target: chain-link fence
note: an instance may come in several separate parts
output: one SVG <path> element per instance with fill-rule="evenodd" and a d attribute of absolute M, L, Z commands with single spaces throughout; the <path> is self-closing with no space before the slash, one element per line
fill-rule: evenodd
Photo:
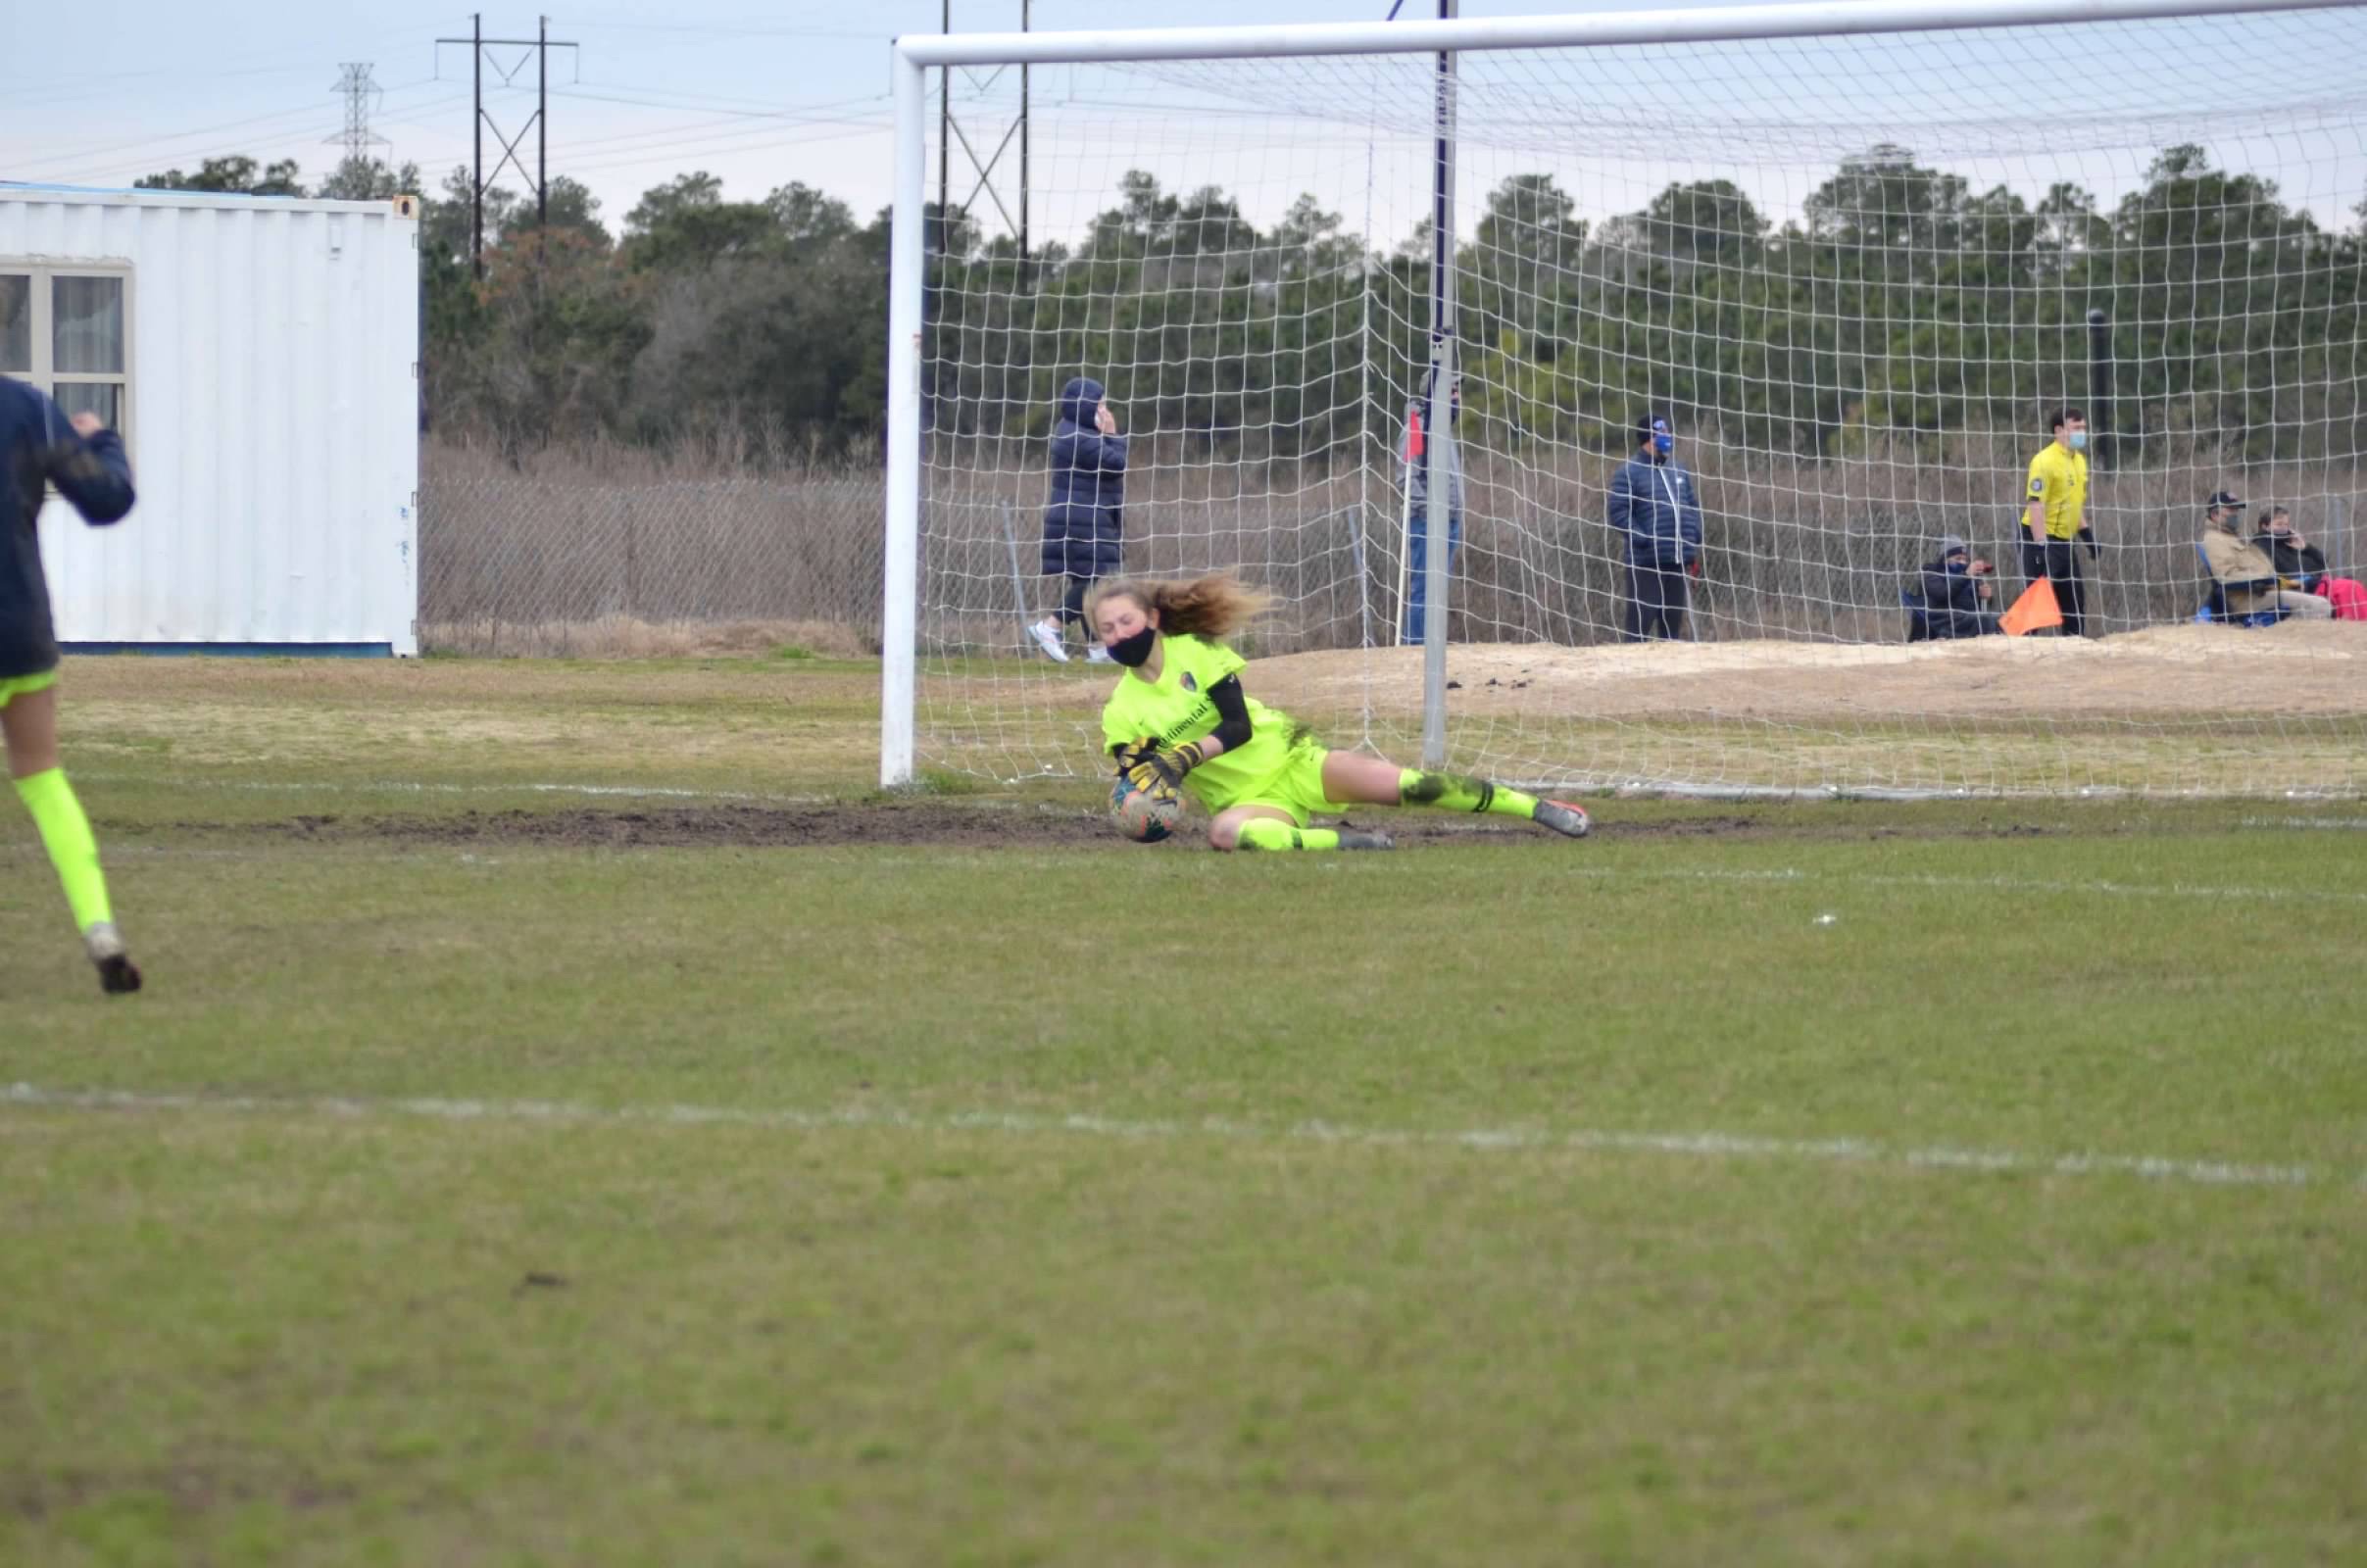
<path fill-rule="evenodd" d="M 423 456 L 420 642 L 430 650 L 505 654 L 631 654 L 796 643 L 832 655 L 878 651 L 884 488 L 878 469 L 805 468 L 718 454 L 671 461 L 620 449 L 507 462 L 493 452 L 438 443 Z M 1701 471 L 1708 535 L 1695 629 L 1703 637 L 1866 642 L 1903 638 L 1899 594 L 1942 534 L 1961 535 L 1997 566 L 1999 604 L 2019 589 L 2012 476 L 1990 465 L 1781 465 L 1710 462 Z M 1262 470 L 1234 473 L 1231 493 L 1210 493 L 1206 474 L 1147 466 L 1128 484 L 1126 570 L 1148 576 L 1231 568 L 1281 597 L 1280 611 L 1254 640 L 1267 654 L 1394 642 L 1405 521 L 1398 498 L 1377 466 L 1281 482 Z M 1482 453 L 1474 461 L 1449 627 L 1455 641 L 1588 644 L 1616 640 L 1625 589 L 1619 551 L 1603 522 L 1605 465 L 1548 469 Z M 2354 569 L 2362 547 L 2359 476 L 2348 467 L 2299 466 L 2232 477 L 2188 466 L 2097 478 L 2089 508 L 2103 554 L 2092 566 L 2106 630 L 2189 619 L 2202 594 L 2199 498 L 2226 481 L 2248 493 L 2250 511 L 2280 503 L 2340 571 Z M 1038 570 L 1043 472 L 938 462 L 927 474 L 922 553 L 922 634 L 934 651 L 990 656 L 1026 651 L 1020 628 L 1052 600 Z"/>
<path fill-rule="evenodd" d="M 882 482 L 877 472 L 804 470 L 712 457 L 674 462 L 631 452 L 543 453 L 514 464 L 487 450 L 437 443 L 422 454 L 420 638 L 424 650 L 488 654 L 617 654 L 797 641 L 821 654 L 876 653 L 882 585 Z"/>

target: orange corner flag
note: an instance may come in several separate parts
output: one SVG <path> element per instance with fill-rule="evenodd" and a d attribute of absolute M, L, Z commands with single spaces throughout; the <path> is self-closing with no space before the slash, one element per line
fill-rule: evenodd
<path fill-rule="evenodd" d="M 2019 636 L 2039 629 L 2062 625 L 2063 618 L 2049 581 L 2040 577 L 2032 583 L 2002 616 L 2000 624 L 2006 634 Z"/>

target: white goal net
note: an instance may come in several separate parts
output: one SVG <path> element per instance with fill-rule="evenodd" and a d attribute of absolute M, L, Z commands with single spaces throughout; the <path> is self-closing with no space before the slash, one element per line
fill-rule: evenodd
<path fill-rule="evenodd" d="M 2069 22 L 2023 4 L 2014 24 L 1688 40 L 1622 17 L 1567 24 L 1608 42 L 1490 48 L 1504 24 L 1399 24 L 1402 52 L 1282 53 L 1279 34 L 1243 30 L 1226 57 L 1078 61 L 955 71 L 956 89 L 1026 120 L 1025 178 L 941 131 L 937 72 L 902 107 L 921 114 L 922 177 L 903 193 L 951 208 L 925 225 L 917 343 L 901 462 L 912 567 L 910 741 L 899 738 L 899 623 L 891 575 L 887 777 L 936 770 L 1006 781 L 1099 772 L 1099 709 L 1111 680 L 1071 626 L 1057 663 L 1030 628 L 1059 616 L 1068 571 L 1161 577 L 1226 568 L 1280 600 L 1242 643 L 1253 692 L 1342 745 L 1416 760 L 1429 690 L 1457 769 L 1584 791 L 2356 794 L 2367 782 L 2367 493 L 2360 458 L 2367 427 L 2367 9 L 2343 6 Z M 2031 468 L 2065 408 L 2086 416 L 2087 532 L 2046 560 L 2022 542 Z M 1100 384 L 1125 465 L 1048 525 L 1060 400 L 1077 377 Z M 1455 396 L 1430 403 L 1441 148 L 1447 156 Z M 1424 680 L 1428 602 L 1410 561 L 1427 537 L 1447 545 L 1444 679 Z M 2059 610 L 2084 613 L 2084 634 L 1988 635 L 2040 572 Z M 1655 462 L 1637 420 L 1665 418 L 1672 449 Z M 1457 39 L 1443 115 L 1438 37 Z M 1067 52 L 1124 52 L 1108 33 Z"/>

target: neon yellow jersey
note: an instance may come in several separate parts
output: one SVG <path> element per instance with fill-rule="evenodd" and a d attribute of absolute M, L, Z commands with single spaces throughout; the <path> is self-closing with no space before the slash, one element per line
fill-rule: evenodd
<path fill-rule="evenodd" d="M 2049 538 L 2066 541 L 2075 538 L 2082 524 L 2088 482 L 2088 463 L 2084 454 L 2065 450 L 2059 442 L 2051 442 L 2033 459 L 2029 468 L 2025 500 L 2040 502 L 2045 529 Z"/>
<path fill-rule="evenodd" d="M 1186 634 L 1162 635 L 1160 672 L 1156 682 L 1143 679 L 1140 670 L 1123 675 L 1106 704 L 1103 718 L 1106 748 L 1132 743 L 1147 735 L 1168 749 L 1211 734 L 1219 719 L 1208 689 L 1243 669 L 1247 662 L 1228 646 Z M 1222 810 L 1276 774 L 1290 760 L 1294 724 L 1287 716 L 1249 697 L 1245 702 L 1253 728 L 1250 741 L 1206 762 L 1185 776 L 1184 784 L 1209 812 Z"/>

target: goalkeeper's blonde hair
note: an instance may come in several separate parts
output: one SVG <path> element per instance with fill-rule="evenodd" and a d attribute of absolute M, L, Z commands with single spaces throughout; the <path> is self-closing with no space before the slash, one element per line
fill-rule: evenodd
<path fill-rule="evenodd" d="M 1160 631 L 1219 638 L 1229 635 L 1271 608 L 1276 601 L 1272 595 L 1248 587 L 1229 574 L 1218 573 L 1188 580 L 1106 581 L 1096 584 L 1084 608 L 1089 623 L 1097 619 L 1099 607 L 1115 598 L 1125 597 L 1147 610 L 1157 610 Z"/>

